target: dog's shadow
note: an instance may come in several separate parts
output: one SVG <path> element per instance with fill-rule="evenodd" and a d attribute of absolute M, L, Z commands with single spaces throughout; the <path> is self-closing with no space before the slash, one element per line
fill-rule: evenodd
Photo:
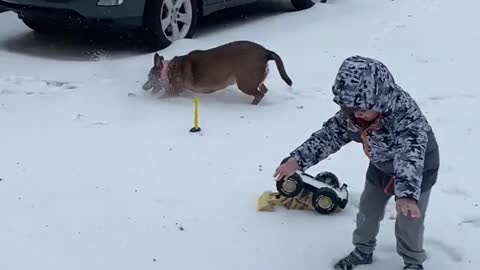
<path fill-rule="evenodd" d="M 244 94 L 233 86 L 230 86 L 226 88 L 218 91 L 214 93 L 204 94 L 194 92 L 188 90 L 181 93 L 177 95 L 170 95 L 154 94 L 150 91 L 144 92 L 145 98 L 150 99 L 155 99 L 159 102 L 175 103 L 182 104 L 187 102 L 190 103 L 195 99 L 199 100 L 205 104 L 219 104 L 217 103 L 228 104 L 247 105 L 251 103 L 253 99 L 253 97 Z"/>
<path fill-rule="evenodd" d="M 174 96 L 163 96 L 160 94 L 152 94 L 151 90 L 141 93 L 147 99 L 153 99 L 160 103 L 179 104 L 191 103 L 196 97 L 201 103 L 215 106 L 219 104 L 236 105 L 245 106 L 243 105 L 258 106 L 269 106 L 277 104 L 282 100 L 293 100 L 297 94 L 297 89 L 287 87 L 278 89 L 270 89 L 268 93 L 263 98 L 258 105 L 253 105 L 251 104 L 254 99 L 254 96 L 247 95 L 240 91 L 234 84 L 226 88 L 213 93 L 205 94 L 198 93 L 188 90 Z"/>

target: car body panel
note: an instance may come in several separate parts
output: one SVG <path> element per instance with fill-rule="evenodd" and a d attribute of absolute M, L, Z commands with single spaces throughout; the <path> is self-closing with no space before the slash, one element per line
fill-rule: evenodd
<path fill-rule="evenodd" d="M 78 15 L 87 19 L 108 19 L 115 20 L 128 18 L 132 20 L 136 18 L 137 24 L 141 24 L 144 11 L 145 4 L 147 0 L 125 0 L 124 3 L 118 6 L 110 7 L 101 7 L 97 6 L 98 0 L 0 0 L 0 8 L 4 5 L 7 9 L 22 13 L 27 13 L 31 11 L 37 14 L 43 11 L 46 13 L 57 10 L 66 10 L 77 13 Z M 202 16 L 206 16 L 221 10 L 257 2 L 257 0 L 202 0 L 203 12 Z"/>
<path fill-rule="evenodd" d="M 146 0 L 125 0 L 124 3 L 118 6 L 108 7 L 101 7 L 97 6 L 98 0 L 0 0 L 0 6 L 4 6 L 18 11 L 27 12 L 32 9 L 38 9 L 43 10 L 52 9 L 69 10 L 77 13 L 85 18 L 106 19 L 116 19 L 132 17 L 142 17 Z"/>
<path fill-rule="evenodd" d="M 71 29 L 72 30 L 88 30 L 101 29 L 103 33 L 112 30 L 119 30 L 123 32 L 131 30 L 141 30 L 140 32 L 152 40 L 154 44 L 158 41 L 155 31 L 159 32 L 163 30 L 158 25 L 148 26 L 147 22 L 151 23 L 150 18 L 155 15 L 150 12 L 145 12 L 145 9 L 152 0 L 126 0 L 121 4 L 117 6 L 97 6 L 98 0 L 0 0 L 0 8 L 5 8 L 17 13 L 19 18 L 29 27 L 39 32 L 43 32 L 49 28 L 53 28 L 57 30 Z M 244 5 L 265 2 L 276 1 L 291 5 L 291 0 L 196 0 L 201 12 L 198 16 L 207 16 L 215 12 Z M 162 41 L 163 45 L 153 45 L 156 47 L 161 47 L 167 45 L 168 41 Z"/>
<path fill-rule="evenodd" d="M 207 16 L 213 13 L 224 9 L 236 7 L 247 4 L 252 4 L 257 2 L 257 0 L 204 0 L 203 11 L 204 9 L 203 16 Z"/>

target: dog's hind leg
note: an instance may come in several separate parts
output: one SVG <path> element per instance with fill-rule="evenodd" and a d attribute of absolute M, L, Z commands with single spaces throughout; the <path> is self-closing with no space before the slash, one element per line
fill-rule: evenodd
<path fill-rule="evenodd" d="M 257 87 L 257 90 L 264 95 L 268 92 L 268 89 L 263 82 Z"/>
<path fill-rule="evenodd" d="M 266 74 L 267 74 L 265 66 L 258 68 L 257 72 L 241 74 L 243 76 L 238 76 L 237 82 L 237 86 L 238 86 L 240 90 L 246 94 L 255 97 L 251 103 L 253 105 L 257 105 L 262 99 L 268 91 L 267 87 L 263 83 L 266 78 Z"/>
<path fill-rule="evenodd" d="M 259 93 L 254 96 L 254 100 L 252 101 L 252 105 L 257 105 L 265 95 L 268 91 L 267 87 L 262 83 L 257 87 L 258 92 Z"/>
<path fill-rule="evenodd" d="M 237 83 L 238 87 L 242 92 L 246 94 L 254 97 L 254 99 L 251 104 L 253 105 L 257 105 L 261 100 L 264 96 L 267 91 L 268 91 L 266 87 L 262 84 L 258 85 L 255 81 L 255 80 L 248 81 L 244 80 L 238 80 Z"/>
<path fill-rule="evenodd" d="M 265 95 L 256 95 L 253 100 L 251 104 L 254 105 L 258 105 L 258 104 L 264 96 Z"/>

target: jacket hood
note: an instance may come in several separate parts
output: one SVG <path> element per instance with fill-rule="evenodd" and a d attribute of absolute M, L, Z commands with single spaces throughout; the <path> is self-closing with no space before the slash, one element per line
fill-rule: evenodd
<path fill-rule="evenodd" d="M 333 101 L 342 107 L 346 107 L 358 109 L 374 110 L 385 114 L 394 109 L 396 97 L 398 87 L 392 75 L 384 64 L 377 60 L 356 55 L 345 59 L 339 69 L 332 90 L 334 97 Z"/>

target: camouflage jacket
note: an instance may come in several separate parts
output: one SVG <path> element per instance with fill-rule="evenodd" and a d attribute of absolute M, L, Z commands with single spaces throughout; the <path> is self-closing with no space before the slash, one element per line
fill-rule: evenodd
<path fill-rule="evenodd" d="M 348 116 L 345 110 L 340 109 L 334 116 L 324 122 L 322 128 L 316 131 L 302 144 L 290 153 L 297 161 L 303 171 L 323 160 L 351 141 L 362 142 L 365 153 L 373 164 L 380 168 L 390 167 L 393 178 L 395 198 L 409 197 L 418 200 L 422 189 L 422 179 L 426 152 L 436 148 L 436 142 L 429 143 L 429 138 L 434 138 L 430 125 L 412 97 L 396 84 L 392 75 L 384 64 L 374 59 L 358 56 L 352 56 L 344 60 L 337 74 L 332 90 L 334 97 L 334 102 L 343 107 L 380 111 L 382 115 L 372 124 L 363 126 L 352 117 Z"/>

